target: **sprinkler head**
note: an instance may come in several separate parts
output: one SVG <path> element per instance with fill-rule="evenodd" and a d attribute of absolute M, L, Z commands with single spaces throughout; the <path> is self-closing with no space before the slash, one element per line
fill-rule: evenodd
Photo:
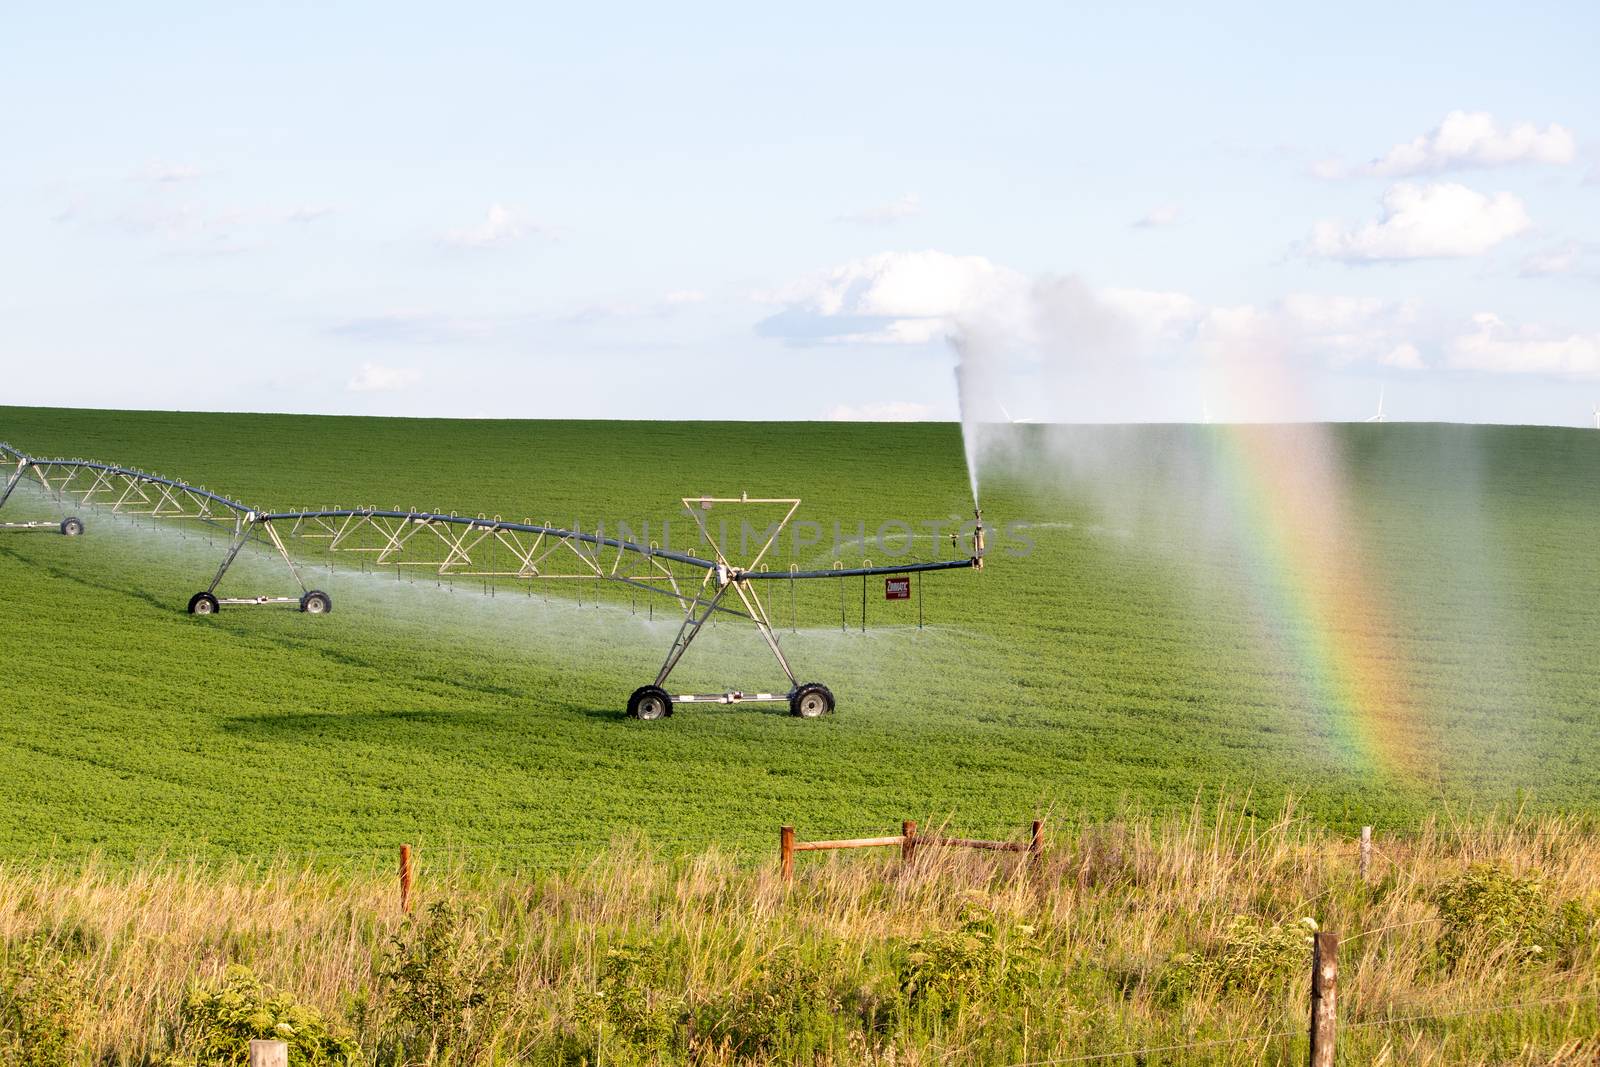
<path fill-rule="evenodd" d="M 973 561 L 975 569 L 981 570 L 983 566 L 983 559 L 986 547 L 985 529 L 982 520 L 981 509 L 975 507 L 974 512 L 976 522 L 973 538 L 973 548 L 974 552 Z"/>

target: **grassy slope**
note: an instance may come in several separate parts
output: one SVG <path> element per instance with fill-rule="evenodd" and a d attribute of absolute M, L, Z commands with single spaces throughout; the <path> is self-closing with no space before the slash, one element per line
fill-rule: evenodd
<path fill-rule="evenodd" d="M 88 538 L 0 534 L 1 843 L 9 849 L 366 850 L 406 839 L 555 860 L 576 843 L 638 825 L 661 840 L 768 845 L 781 821 L 810 836 L 946 815 L 974 833 L 1019 826 L 1042 806 L 1107 813 L 1125 796 L 1165 808 L 1217 787 L 1303 794 L 1305 811 L 1338 824 L 1403 822 L 1440 801 L 1600 808 L 1600 788 L 1582 762 L 1599 741 L 1600 581 L 1591 531 L 1600 526 L 1600 435 L 1571 431 L 1389 425 L 1338 429 L 1356 539 L 1380 595 L 1373 614 L 1337 623 L 1370 630 L 1407 684 L 1402 710 L 1427 743 L 1400 754 L 1354 752 L 1286 649 L 1304 636 L 1264 609 L 1248 539 L 1228 534 L 1213 430 L 1079 431 L 1105 454 L 1098 496 L 1079 478 L 993 480 L 984 493 L 990 519 L 1041 522 L 1034 556 L 927 581 L 928 630 L 912 629 L 915 607 L 871 600 L 868 634 L 840 634 L 834 583 L 807 590 L 789 646 L 802 674 L 833 685 L 842 708 L 830 721 L 802 723 L 762 706 L 686 709 L 665 724 L 628 723 L 615 709 L 656 668 L 674 627 L 615 596 L 605 606 L 435 588 L 342 571 L 316 579 L 339 603 L 327 619 L 259 609 L 194 621 L 180 610 L 219 558 L 221 545 L 94 516 Z M 96 455 L 183 477 L 262 505 L 368 502 L 587 521 L 667 517 L 682 493 L 750 491 L 806 497 L 804 516 L 825 523 L 961 516 L 968 502 L 957 429 L 938 426 L 454 422 L 0 409 L 0 436 L 34 452 Z M 687 659 L 675 686 L 775 685 L 780 680 L 745 633 L 725 624 Z M 248 561 L 249 591 L 281 591 L 273 570 Z M 44 511 L 36 496 L 13 502 L 18 514 Z"/>

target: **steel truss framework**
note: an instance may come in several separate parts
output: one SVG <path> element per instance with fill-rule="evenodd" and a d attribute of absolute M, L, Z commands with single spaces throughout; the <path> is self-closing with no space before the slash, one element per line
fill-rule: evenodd
<path fill-rule="evenodd" d="M 207 587 L 189 600 L 189 613 L 208 616 L 226 605 L 297 604 L 302 612 L 317 614 L 333 609 L 327 593 L 311 588 L 285 543 L 285 537 L 317 542 L 328 552 L 357 554 L 377 567 L 422 568 L 442 576 L 533 581 L 589 580 L 617 583 L 673 600 L 684 617 L 654 682 L 637 690 L 629 701 L 629 715 L 647 720 L 665 717 L 677 702 L 788 702 L 794 715 L 813 717 L 833 711 L 833 695 L 821 684 L 800 682 L 784 652 L 760 592 L 762 581 L 835 579 L 983 567 L 984 529 L 979 515 L 970 557 L 890 566 L 772 571 L 763 564 L 802 503 L 798 498 L 686 497 L 681 502 L 695 522 L 706 555 L 669 550 L 659 545 L 542 523 L 404 509 L 332 508 L 273 511 L 258 509 L 200 487 L 131 468 L 84 459 L 36 458 L 0 442 L 0 461 L 12 468 L 0 493 L 1 508 L 22 481 L 32 481 L 65 508 L 69 502 L 122 515 L 202 522 L 230 531 L 226 551 Z M 670 694 L 662 687 L 708 621 L 718 613 L 746 619 L 762 637 L 790 684 L 786 693 L 730 691 L 713 694 Z M 281 558 L 300 594 L 219 598 L 217 589 L 247 543 L 260 540 Z M 750 506 L 783 510 L 751 557 L 741 564 L 729 559 L 706 525 L 711 507 Z M 0 529 L 58 529 L 67 534 L 83 533 L 83 522 L 71 515 L 56 522 L 0 523 Z"/>

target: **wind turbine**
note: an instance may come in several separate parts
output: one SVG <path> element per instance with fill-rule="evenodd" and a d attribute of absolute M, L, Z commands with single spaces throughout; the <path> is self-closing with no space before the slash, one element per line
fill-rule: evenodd
<path fill-rule="evenodd" d="M 1600 431 L 1600 404 L 1596 404 L 1593 410 L 1595 428 Z"/>
<path fill-rule="evenodd" d="M 1378 406 L 1376 414 L 1363 420 L 1368 423 L 1382 423 L 1386 421 L 1384 410 L 1384 388 L 1380 386 L 1380 394 Z"/>
<path fill-rule="evenodd" d="M 1013 417 L 1002 401 L 995 399 L 1008 423 L 1014 425 L 1035 423 L 1039 420 L 1032 418 L 1026 418 L 1018 419 Z"/>

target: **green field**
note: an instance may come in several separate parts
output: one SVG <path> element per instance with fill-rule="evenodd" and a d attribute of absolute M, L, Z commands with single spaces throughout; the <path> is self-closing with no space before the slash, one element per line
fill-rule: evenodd
<path fill-rule="evenodd" d="M 0 849 L 18 854 L 375 854 L 402 840 L 536 864 L 561 862 L 635 829 L 669 846 L 767 850 L 780 823 L 797 823 L 802 837 L 886 830 L 908 816 L 975 833 L 1002 833 L 1047 810 L 1065 819 L 1109 815 L 1128 803 L 1164 810 L 1224 791 L 1261 797 L 1264 815 L 1293 793 L 1302 813 L 1335 826 L 1404 826 L 1426 813 L 1504 805 L 1600 812 L 1600 546 L 1600 432 L 1391 424 L 1334 427 L 1330 447 L 1343 484 L 1340 533 L 1372 596 L 1330 624 L 1404 685 L 1378 714 L 1407 724 L 1407 744 L 1352 749 L 1339 716 L 1305 679 L 1295 615 L 1273 611 L 1274 580 L 1232 514 L 1225 427 L 1084 428 L 1056 433 L 1052 452 L 985 468 L 984 509 L 991 524 L 1026 521 L 1036 548 L 1023 559 L 997 547 L 985 569 L 928 577 L 923 605 L 887 603 L 874 585 L 861 633 L 861 585 L 820 582 L 772 605 L 799 673 L 832 686 L 840 711 L 824 721 L 796 721 L 780 705 L 688 706 L 666 722 L 634 723 L 619 713 L 630 691 L 653 676 L 676 625 L 624 591 L 511 589 L 369 574 L 304 548 L 338 607 L 327 618 L 259 608 L 194 619 L 182 610 L 224 551 L 217 532 L 86 513 L 85 538 L 0 532 Z M 571 522 L 661 521 L 685 494 L 799 495 L 802 518 L 830 525 L 963 518 L 971 509 L 958 427 L 946 425 L 428 421 L 0 408 L 0 438 L 36 455 L 83 455 L 141 466 L 268 507 L 371 503 Z M 783 680 L 753 634 L 730 621 L 690 652 L 672 689 L 773 688 Z M 241 592 L 291 592 L 269 557 L 253 550 L 235 579 Z M 0 518 L 56 515 L 39 492 L 17 493 Z"/>

